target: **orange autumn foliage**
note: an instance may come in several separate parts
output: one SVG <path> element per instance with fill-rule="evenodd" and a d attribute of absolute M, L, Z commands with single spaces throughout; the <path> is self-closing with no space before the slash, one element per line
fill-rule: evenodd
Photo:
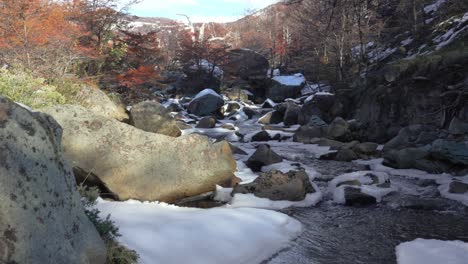
<path fill-rule="evenodd" d="M 8 63 L 14 63 L 38 72 L 52 72 L 63 73 L 73 60 L 88 52 L 85 50 L 80 50 L 77 44 L 77 39 L 82 32 L 79 25 L 69 20 L 70 10 L 66 4 L 44 0 L 0 0 L 0 52 Z"/>
<path fill-rule="evenodd" d="M 117 77 L 117 81 L 118 79 L 120 85 L 129 88 L 137 87 L 146 84 L 150 84 L 155 81 L 155 80 L 158 76 L 158 74 L 155 69 L 154 66 L 150 66 L 148 65 L 146 66 L 139 66 L 138 68 L 129 70 L 125 73 L 121 74 Z"/>

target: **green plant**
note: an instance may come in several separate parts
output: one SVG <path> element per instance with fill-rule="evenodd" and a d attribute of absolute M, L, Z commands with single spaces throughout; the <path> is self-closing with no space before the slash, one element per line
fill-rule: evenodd
<path fill-rule="evenodd" d="M 108 214 L 104 219 L 100 217 L 100 211 L 93 207 L 96 205 L 99 194 L 99 189 L 96 187 L 87 187 L 82 183 L 78 186 L 78 190 L 82 197 L 82 201 L 85 211 L 85 213 L 96 228 L 101 237 L 105 242 L 107 250 L 107 257 L 106 264 L 133 264 L 137 263 L 139 257 L 137 253 L 133 250 L 128 249 L 117 242 L 116 238 L 120 236 L 118 227 L 115 224 L 110 218 Z"/>
<path fill-rule="evenodd" d="M 0 94 L 9 98 L 14 101 L 27 105 L 33 108 L 40 108 L 58 104 L 62 104 L 66 103 L 65 97 L 59 92 L 57 90 L 55 86 L 46 84 L 45 79 L 41 78 L 37 78 L 27 72 L 19 71 L 15 72 L 4 69 L 0 70 Z"/>

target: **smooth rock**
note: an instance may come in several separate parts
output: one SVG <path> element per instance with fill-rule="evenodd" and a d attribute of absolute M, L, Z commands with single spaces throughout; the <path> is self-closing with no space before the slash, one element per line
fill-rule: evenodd
<path fill-rule="evenodd" d="M 309 177 L 305 171 L 291 171 L 287 173 L 283 173 L 279 171 L 271 171 L 266 173 L 263 173 L 251 183 L 237 185 L 233 190 L 232 195 L 239 194 L 237 193 L 246 194 L 251 193 L 260 198 L 266 198 L 275 201 L 283 200 L 294 201 L 303 201 L 308 193 L 315 193 L 316 191 L 310 182 Z"/>
<path fill-rule="evenodd" d="M 130 123 L 137 128 L 141 129 L 145 131 L 154 133 L 161 134 L 173 137 L 177 137 L 181 135 L 181 131 L 177 125 L 176 120 L 169 115 L 170 112 L 162 105 L 157 102 L 153 101 L 146 101 L 133 106 L 130 112 L 131 118 Z"/>
<path fill-rule="evenodd" d="M 102 183 L 121 200 L 135 199 L 136 200 L 173 202 L 184 198 L 201 194 L 214 190 L 216 185 L 224 185 L 232 180 L 236 165 L 228 142 L 212 143 L 206 136 L 194 135 L 174 138 L 163 135 L 145 132 L 128 125 L 96 115 L 79 106 L 65 105 L 46 108 L 45 112 L 53 116 L 64 129 L 63 144 L 66 159 L 72 163 L 73 167 L 79 168 L 86 172 L 95 174 Z"/>
<path fill-rule="evenodd" d="M 69 164 L 63 157 L 61 142 L 62 130 L 52 117 L 42 113 L 33 113 L 6 99 L 0 97 L 0 189 L 0 231 L 2 235 L 0 239 L 0 253 L 1 263 L 39 263 L 104 264 L 106 260 L 106 248 L 97 231 L 84 212 L 81 203 L 81 198 L 76 189 L 76 185 L 72 170 Z"/>
<path fill-rule="evenodd" d="M 216 126 L 216 122 L 217 122 L 216 118 L 212 117 L 205 117 L 201 119 L 196 126 L 196 128 L 202 128 L 207 129 L 214 128 Z"/>
<path fill-rule="evenodd" d="M 100 89 L 87 86 L 83 86 L 75 96 L 75 101 L 82 106 L 91 111 L 104 117 L 116 119 L 120 121 L 126 120 L 130 119 L 124 107 L 121 103 L 117 103 L 111 100 L 109 96 Z"/>

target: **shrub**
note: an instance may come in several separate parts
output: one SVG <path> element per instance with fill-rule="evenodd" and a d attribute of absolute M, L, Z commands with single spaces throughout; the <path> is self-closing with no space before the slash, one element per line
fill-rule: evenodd
<path fill-rule="evenodd" d="M 136 252 L 125 247 L 118 243 L 116 239 L 119 235 L 118 228 L 108 215 L 104 219 L 99 216 L 100 211 L 93 207 L 96 205 L 96 201 L 99 196 L 99 191 L 97 187 L 88 187 L 82 184 L 79 184 L 78 189 L 82 197 L 82 202 L 85 209 L 85 213 L 96 228 L 101 237 L 105 242 L 107 250 L 107 257 L 106 264 L 137 264 L 139 256 Z"/>
<path fill-rule="evenodd" d="M 45 79 L 37 78 L 26 72 L 14 72 L 4 69 L 0 70 L 0 94 L 9 98 L 14 101 L 24 104 L 33 108 L 40 108 L 58 104 L 62 104 L 66 103 L 66 99 L 62 94 L 57 91 L 56 87 L 45 83 Z"/>

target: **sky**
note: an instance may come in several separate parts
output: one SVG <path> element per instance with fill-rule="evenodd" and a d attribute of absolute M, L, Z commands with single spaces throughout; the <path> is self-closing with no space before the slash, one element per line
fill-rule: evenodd
<path fill-rule="evenodd" d="M 189 16 L 193 22 L 206 22 L 210 21 L 215 22 L 227 22 L 234 21 L 246 15 L 249 10 L 257 10 L 279 1 L 280 0 L 143 0 L 142 2 L 134 6 L 129 10 L 131 14 L 144 17 L 163 17 L 185 21 L 186 19 L 176 14 L 184 14 Z"/>

